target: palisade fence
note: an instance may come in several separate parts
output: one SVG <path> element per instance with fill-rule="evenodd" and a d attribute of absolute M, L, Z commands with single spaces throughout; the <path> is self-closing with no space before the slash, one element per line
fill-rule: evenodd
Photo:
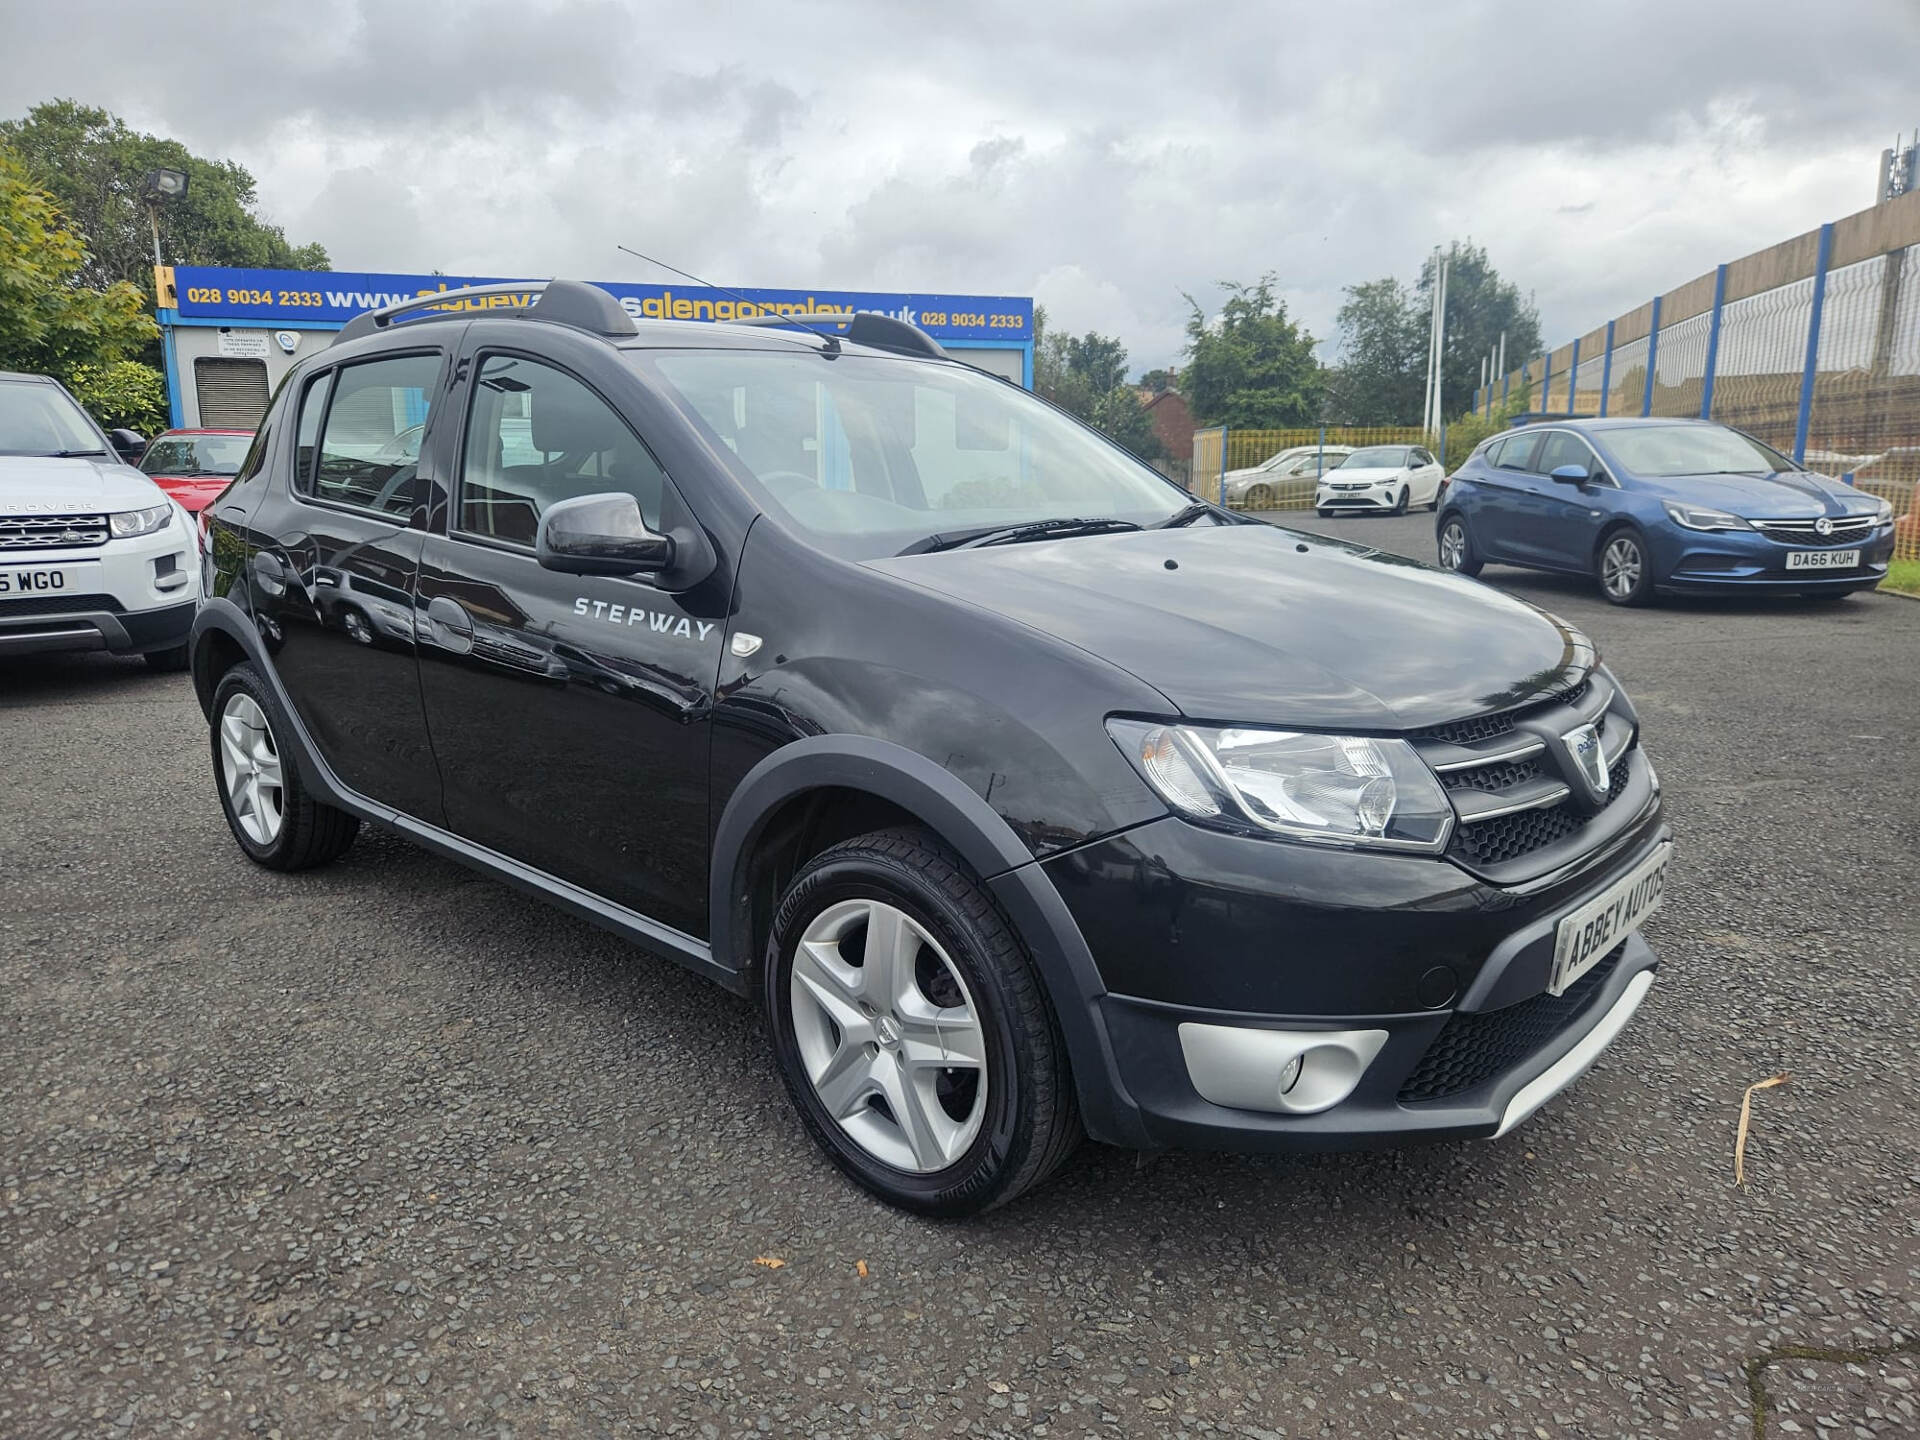
<path fill-rule="evenodd" d="M 1898 518 L 1896 557 L 1920 560 L 1920 191 L 1914 191 L 1715 269 L 1500 377 L 1477 393 L 1475 409 L 1488 414 L 1526 394 L 1525 410 L 1545 415 L 1708 417 L 1742 429 L 1816 470 L 1838 476 L 1891 502 Z"/>
<path fill-rule="evenodd" d="M 1194 494 L 1219 503 L 1258 509 L 1311 509 L 1315 487 L 1314 475 L 1255 482 L 1245 496 L 1228 494 L 1227 477 L 1232 472 L 1250 469 L 1290 449 L 1333 446 L 1352 447 L 1387 444 L 1425 444 L 1429 437 L 1420 427 L 1368 427 L 1322 426 L 1287 429 L 1247 429 L 1224 426 L 1195 430 L 1188 484 Z"/>

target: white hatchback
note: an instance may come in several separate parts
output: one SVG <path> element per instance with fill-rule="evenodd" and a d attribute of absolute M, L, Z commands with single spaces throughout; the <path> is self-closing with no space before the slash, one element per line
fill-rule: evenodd
<path fill-rule="evenodd" d="M 1384 445 L 1356 450 L 1323 476 L 1315 491 L 1315 509 L 1323 516 L 1342 511 L 1383 511 L 1398 514 L 1415 507 L 1435 508 L 1445 480 L 1444 470 L 1427 449 L 1418 445 Z"/>

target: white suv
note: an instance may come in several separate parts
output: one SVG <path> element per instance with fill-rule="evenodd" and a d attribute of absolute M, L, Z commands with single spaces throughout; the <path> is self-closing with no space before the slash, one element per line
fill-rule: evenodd
<path fill-rule="evenodd" d="M 114 447 L 135 448 L 139 436 L 117 430 L 111 442 L 67 391 L 50 377 L 0 372 L 0 658 L 28 652 L 86 649 L 145 655 L 151 668 L 183 670 L 188 662 L 187 640 L 202 590 L 198 534 L 188 513 L 147 477 L 114 454 Z"/>

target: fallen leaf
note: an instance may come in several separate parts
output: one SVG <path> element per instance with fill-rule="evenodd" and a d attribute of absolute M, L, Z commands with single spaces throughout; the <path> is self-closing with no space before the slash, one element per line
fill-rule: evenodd
<path fill-rule="evenodd" d="M 867 1277 L 869 1273 L 867 1263 L 862 1259 L 856 1262 L 856 1267 L 858 1276 L 863 1279 Z"/>
<path fill-rule="evenodd" d="M 786 1263 L 783 1259 L 771 1256 L 757 1256 L 752 1263 L 771 1269 L 783 1268 Z"/>
<path fill-rule="evenodd" d="M 1736 1186 L 1744 1186 L 1744 1154 L 1750 1126 L 1752 1098 L 1755 1092 L 1784 1084 L 1791 1078 L 1789 1072 L 1783 1072 L 1749 1086 L 1744 1092 L 1737 1131 L 1734 1158 Z"/>

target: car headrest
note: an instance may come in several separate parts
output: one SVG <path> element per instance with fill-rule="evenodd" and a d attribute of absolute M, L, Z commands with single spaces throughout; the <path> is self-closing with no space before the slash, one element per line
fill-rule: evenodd
<path fill-rule="evenodd" d="M 530 438 L 534 449 L 544 452 L 594 452 L 626 448 L 631 442 L 628 431 L 602 401 L 584 389 L 567 383 L 537 387 L 530 397 Z"/>

